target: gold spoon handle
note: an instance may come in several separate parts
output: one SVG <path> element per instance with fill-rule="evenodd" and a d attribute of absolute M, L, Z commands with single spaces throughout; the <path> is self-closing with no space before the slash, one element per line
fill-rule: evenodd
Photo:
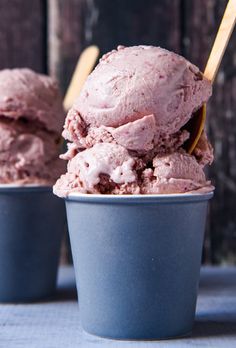
<path fill-rule="evenodd" d="M 222 19 L 221 23 L 214 42 L 204 73 L 204 76 L 208 79 L 213 82 L 217 73 L 222 59 L 229 40 L 235 25 L 236 19 L 236 0 L 229 0 Z"/>
<path fill-rule="evenodd" d="M 63 102 L 64 109 L 67 111 L 69 110 L 77 97 L 78 97 L 81 90 L 86 79 L 92 70 L 97 60 L 99 54 L 99 50 L 97 46 L 92 45 L 88 47 L 84 50 L 80 56 L 75 69 L 68 88 L 65 95 Z"/>

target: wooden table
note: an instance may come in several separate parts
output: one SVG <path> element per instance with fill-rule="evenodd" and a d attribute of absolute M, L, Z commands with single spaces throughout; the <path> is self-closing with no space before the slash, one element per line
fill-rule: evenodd
<path fill-rule="evenodd" d="M 76 296 L 74 276 L 72 267 L 60 267 L 58 283 L 58 291 L 56 297 L 50 302 L 46 302 L 24 305 L 0 305 L 0 348 L 75 348 L 82 347 L 87 348 L 96 347 L 109 348 L 124 347 L 142 348 L 165 347 L 211 347 L 216 348 L 221 347 L 225 348 L 229 347 L 232 348 L 236 347 L 236 268 L 222 268 L 204 267 L 201 272 L 200 294 L 198 300 L 196 321 L 192 337 L 176 340 L 148 342 L 126 341 L 115 341 L 96 337 L 88 334 L 82 331 L 79 321 L 79 312 L 76 300 Z"/>

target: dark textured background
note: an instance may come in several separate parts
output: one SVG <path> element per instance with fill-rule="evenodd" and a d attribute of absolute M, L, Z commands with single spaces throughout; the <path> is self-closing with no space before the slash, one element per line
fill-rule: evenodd
<path fill-rule="evenodd" d="M 34 0 L 30 1 L 14 0 L 0 0 L 0 68 L 27 66 L 39 72 L 49 73 L 58 79 L 64 93 L 81 50 L 89 44 L 97 44 L 103 53 L 121 44 L 125 45 L 144 44 L 159 45 L 182 54 L 203 69 L 227 1 L 223 0 L 48 0 Z M 236 263 L 236 77 L 236 54 L 235 45 L 236 33 L 234 33 L 224 59 L 214 87 L 214 95 L 209 103 L 208 112 L 208 131 L 210 139 L 215 149 L 215 161 L 208 171 L 216 187 L 215 196 L 210 205 L 207 233 L 204 252 L 204 258 L 206 262 L 221 263 L 229 262 Z"/>

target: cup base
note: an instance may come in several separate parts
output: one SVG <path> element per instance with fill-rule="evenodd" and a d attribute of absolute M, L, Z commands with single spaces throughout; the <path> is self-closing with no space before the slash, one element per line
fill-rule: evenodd
<path fill-rule="evenodd" d="M 83 327 L 84 332 L 85 332 L 90 335 L 106 339 L 110 340 L 125 341 L 160 341 L 178 339 L 182 339 L 188 337 L 190 337 L 192 334 L 192 330 L 185 332 L 173 335 L 166 335 L 168 336 L 163 335 L 159 336 L 160 335 L 156 335 L 152 337 L 140 336 L 135 337 L 133 336 L 131 337 L 124 335 L 118 337 L 117 335 L 105 334 L 98 333 L 88 329 L 84 328 Z"/>
<path fill-rule="evenodd" d="M 54 284 L 53 289 L 46 293 L 38 296 L 33 296 L 31 297 L 27 295 L 26 297 L 22 296 L 18 297 L 18 296 L 1 297 L 0 295 L 0 304 L 32 304 L 40 302 L 46 302 L 51 301 L 55 298 L 56 292 L 56 282 L 55 285 Z"/>

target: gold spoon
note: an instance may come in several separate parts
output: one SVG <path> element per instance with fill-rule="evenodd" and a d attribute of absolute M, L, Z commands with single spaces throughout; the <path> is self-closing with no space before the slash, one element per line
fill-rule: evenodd
<path fill-rule="evenodd" d="M 226 8 L 219 28 L 204 72 L 204 76 L 213 83 L 218 70 L 231 35 L 235 25 L 236 19 L 236 0 L 229 0 Z M 204 104 L 195 114 L 187 124 L 187 129 L 190 133 L 190 137 L 186 143 L 186 148 L 189 154 L 193 152 L 200 138 L 205 125 L 206 117 L 206 104 Z"/>
<path fill-rule="evenodd" d="M 99 50 L 97 46 L 92 45 L 92 46 L 87 47 L 81 54 L 79 58 L 75 69 L 73 74 L 68 88 L 65 95 L 63 102 L 63 104 L 65 111 L 68 111 L 72 106 L 75 100 L 79 95 L 82 88 L 86 79 L 92 70 L 98 58 L 99 54 Z"/>

